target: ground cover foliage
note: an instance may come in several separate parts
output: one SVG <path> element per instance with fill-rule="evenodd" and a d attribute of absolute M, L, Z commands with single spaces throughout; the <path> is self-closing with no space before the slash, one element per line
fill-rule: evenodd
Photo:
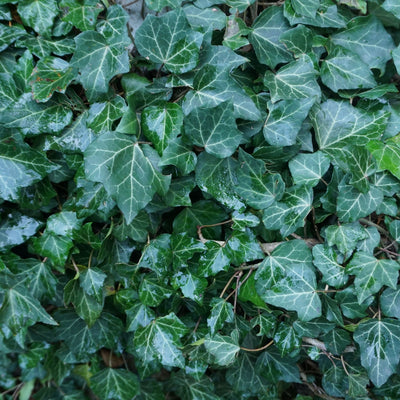
<path fill-rule="evenodd" d="M 400 7 L 397 0 L 287 0 L 283 2 L 257 3 L 252 0 L 148 0 L 151 12 L 132 38 L 127 29 L 127 14 L 120 5 L 92 0 L 0 0 L 0 374 L 1 398 L 130 400 L 305 399 L 400 399 L 400 296 L 399 277 L 400 107 L 398 89 L 400 66 Z"/>

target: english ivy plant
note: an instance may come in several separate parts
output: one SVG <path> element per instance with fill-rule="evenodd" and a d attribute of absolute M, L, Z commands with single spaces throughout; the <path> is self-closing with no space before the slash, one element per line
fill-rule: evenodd
<path fill-rule="evenodd" d="M 128 15 L 121 5 L 99 0 L 0 0 L 0 399 L 199 400 L 347 399 L 400 399 L 400 290 L 399 279 L 400 209 L 400 7 L 397 0 L 289 0 L 264 3 L 251 0 L 146 0 L 147 17 L 132 37 L 127 27 Z"/>

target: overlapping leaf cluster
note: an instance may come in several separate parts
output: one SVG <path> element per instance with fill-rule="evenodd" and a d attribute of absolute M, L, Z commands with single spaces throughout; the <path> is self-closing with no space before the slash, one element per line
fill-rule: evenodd
<path fill-rule="evenodd" d="M 400 298 L 398 248 L 400 241 L 399 203 L 400 183 L 400 99 L 398 89 L 400 70 L 400 7 L 397 0 L 288 0 L 264 5 L 253 0 L 147 0 L 149 14 L 132 39 L 127 27 L 128 15 L 120 5 L 94 0 L 0 0 L 0 376 L 1 398 L 131 400 L 159 399 L 206 400 L 299 398 L 394 399 L 400 398 Z"/>

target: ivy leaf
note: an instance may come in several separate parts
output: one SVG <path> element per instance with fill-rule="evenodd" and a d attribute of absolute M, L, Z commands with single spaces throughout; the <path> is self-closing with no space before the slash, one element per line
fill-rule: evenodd
<path fill-rule="evenodd" d="M 226 249 L 226 248 L 214 242 L 210 241 L 205 243 L 207 250 L 200 255 L 199 263 L 198 265 L 201 276 L 207 277 L 216 275 L 218 272 L 227 270 L 230 264 L 230 258 Z"/>
<path fill-rule="evenodd" d="M 375 386 L 381 387 L 396 370 L 399 360 L 400 355 L 398 350 L 400 345 L 400 322 L 394 319 L 370 320 L 360 324 L 354 333 L 354 340 L 360 345 L 361 351 L 361 363 L 368 372 L 369 377 Z"/>
<path fill-rule="evenodd" d="M 323 153 L 319 151 L 311 154 L 307 154 L 303 153 L 299 154 L 295 157 L 289 162 L 289 167 L 295 184 L 299 185 L 314 186 L 318 184 L 323 176 L 327 171 L 330 165 L 330 160 Z"/>
<path fill-rule="evenodd" d="M 342 13 L 339 12 L 337 6 L 330 1 L 325 1 L 321 2 L 318 12 L 313 17 L 297 14 L 292 5 L 292 1 L 289 1 L 284 3 L 284 15 L 288 20 L 291 25 L 301 24 L 305 24 L 325 28 L 342 28 L 346 26 L 347 20 Z M 315 0 L 308 0 L 306 4 L 315 4 Z M 298 4 L 299 0 L 295 0 Z M 313 7 L 307 7 L 311 9 Z"/>
<path fill-rule="evenodd" d="M 309 321 L 322 315 L 322 306 L 316 290 L 317 285 L 315 273 L 309 265 L 292 263 L 286 266 L 277 279 L 274 286 L 270 287 L 267 280 L 265 287 L 261 274 L 257 279 L 256 286 L 258 293 L 263 300 L 269 304 L 279 307 L 283 307 L 287 309 L 297 311 L 300 320 L 305 321 Z"/>
<path fill-rule="evenodd" d="M 295 56 L 299 56 L 299 55 L 308 53 L 312 50 L 313 31 L 303 25 L 299 25 L 292 29 L 288 30 L 281 34 L 280 40 L 290 52 L 294 53 Z"/>
<path fill-rule="evenodd" d="M 257 209 L 267 209 L 274 201 L 278 201 L 282 198 L 285 187 L 283 180 L 279 174 L 266 174 L 264 162 L 253 157 L 241 149 L 239 149 L 239 161 L 240 165 L 237 172 L 237 184 L 235 185 L 235 189 L 240 196 L 245 200 L 248 205 Z"/>
<path fill-rule="evenodd" d="M 113 5 L 108 7 L 107 10 L 106 18 L 99 21 L 95 29 L 105 37 L 107 42 L 110 46 L 115 47 L 127 49 L 131 44 L 132 42 L 128 34 L 128 30 L 127 23 L 129 19 L 129 16 L 122 6 L 118 4 Z"/>
<path fill-rule="evenodd" d="M 25 134 L 37 135 L 43 132 L 52 133 L 58 133 L 72 121 L 72 111 L 63 104 L 56 101 L 51 100 L 43 104 L 34 101 L 30 93 L 26 93 L 20 97 L 16 103 L 11 104 L 7 109 L 3 111 L 0 117 L 0 125 L 7 128 L 21 128 Z"/>
<path fill-rule="evenodd" d="M 228 71 L 217 63 L 219 65 L 206 65 L 199 69 L 196 73 L 193 79 L 193 90 L 186 95 L 182 106 L 184 113 L 188 114 L 200 107 L 212 108 L 224 102 L 231 102 L 234 107 L 234 114 L 235 118 L 241 118 L 246 120 L 255 121 L 259 120 L 262 115 L 251 98 L 244 90 L 231 76 Z M 236 62 L 236 57 L 232 62 Z M 242 63 L 241 59 L 238 63 Z"/>
<path fill-rule="evenodd" d="M 149 277 L 144 278 L 139 287 L 139 298 L 142 303 L 147 306 L 155 307 L 159 305 L 163 300 L 168 298 L 173 294 L 172 290 L 171 290 L 156 279 Z"/>
<path fill-rule="evenodd" d="M 127 110 L 126 104 L 123 98 L 119 96 L 115 96 L 110 100 L 106 102 L 97 103 L 93 103 L 90 108 L 88 113 L 88 117 L 86 121 L 86 126 L 94 131 L 94 132 L 99 133 L 112 130 L 113 122 L 122 117 Z"/>
<path fill-rule="evenodd" d="M 271 101 L 274 103 L 279 100 L 284 100 L 303 99 L 313 97 L 315 96 L 319 98 L 321 95 L 321 90 L 316 80 L 317 72 L 315 71 L 313 63 L 309 56 L 305 55 L 296 60 L 280 68 L 275 75 L 271 71 L 267 71 L 264 77 L 264 85 L 271 91 Z"/>
<path fill-rule="evenodd" d="M 204 291 L 207 289 L 208 283 L 206 279 L 199 277 L 194 274 L 190 272 L 182 271 L 178 271 L 172 278 L 172 284 L 174 288 L 179 288 L 181 291 L 184 297 L 189 298 L 199 303 L 202 303 L 204 295 Z"/>
<path fill-rule="evenodd" d="M 303 264 L 311 268 L 312 268 L 312 255 L 310 250 L 304 242 L 299 240 L 290 240 L 292 241 L 284 242 L 281 244 L 273 251 L 271 255 L 265 258 L 260 265 L 255 275 L 257 292 L 259 290 L 257 281 L 260 280 L 265 287 L 271 288 L 284 276 L 286 265 L 299 264 Z M 264 289 L 260 288 L 261 292 Z"/>
<path fill-rule="evenodd" d="M 98 302 L 102 302 L 103 296 L 103 285 L 107 275 L 97 268 L 88 268 L 80 274 L 79 278 L 79 282 L 82 289 L 89 295 L 94 297 Z"/>
<path fill-rule="evenodd" d="M 194 170 L 197 162 L 196 154 L 192 150 L 190 146 L 183 142 L 181 138 L 180 138 L 172 139 L 168 144 L 168 145 L 164 151 L 159 164 L 161 166 L 169 165 L 173 165 L 177 167 L 185 176 Z"/>
<path fill-rule="evenodd" d="M 387 11 L 391 13 L 398 19 L 400 19 L 400 5 L 394 0 L 385 0 L 383 4 L 382 3 L 382 8 Z"/>
<path fill-rule="evenodd" d="M 383 143 L 377 140 L 373 140 L 367 143 L 367 147 L 375 159 L 380 170 L 387 170 L 396 177 L 400 180 L 400 148 L 397 144 L 388 142 L 387 143 Z"/>
<path fill-rule="evenodd" d="M 90 379 L 90 387 L 96 395 L 105 400 L 114 400 L 118 399 L 125 400 L 130 400 L 138 394 L 140 393 L 140 386 L 139 381 L 136 375 L 129 371 L 125 370 L 110 368 L 106 368 L 93 375 Z"/>
<path fill-rule="evenodd" d="M 103 309 L 103 297 L 102 295 L 100 301 L 97 301 L 96 297 L 89 295 L 86 290 L 82 288 L 82 284 L 81 286 L 77 279 L 73 279 L 67 283 L 64 288 L 64 303 L 68 305 L 68 304 L 72 303 L 74 307 L 77 314 L 83 319 L 84 319 L 88 326 L 92 327 L 93 325 L 99 317 Z"/>
<path fill-rule="evenodd" d="M 180 269 L 184 265 L 186 265 L 188 260 L 192 258 L 195 253 L 201 252 L 205 249 L 205 245 L 202 242 L 191 237 L 185 233 L 179 233 L 171 236 L 171 246 L 173 257 L 173 265 L 175 269 Z"/>
<path fill-rule="evenodd" d="M 143 250 L 141 258 L 139 261 L 138 266 L 142 268 L 147 268 L 153 271 L 160 277 L 164 276 L 167 272 L 169 267 L 172 262 L 172 253 L 170 245 L 170 234 L 162 234 L 157 237 L 150 242 Z"/>
<path fill-rule="evenodd" d="M 124 46 L 110 46 L 104 36 L 97 32 L 93 31 L 86 31 L 75 37 L 76 49 L 74 54 L 69 64 L 79 71 L 79 81 L 87 91 L 88 95 L 91 99 L 96 97 L 100 93 L 106 93 L 109 89 L 108 84 L 111 78 L 118 74 L 129 72 L 129 65 L 128 54 Z"/>
<path fill-rule="evenodd" d="M 61 212 L 51 215 L 47 221 L 46 228 L 46 233 L 52 233 L 56 235 L 63 236 L 71 238 L 73 235 L 74 231 L 78 231 L 81 226 L 81 220 L 78 219 L 75 212 L 69 211 L 61 211 Z"/>
<path fill-rule="evenodd" d="M 219 159 L 203 152 L 198 158 L 198 162 L 196 168 L 196 182 L 198 186 L 203 192 L 208 193 L 218 200 L 222 204 L 230 209 L 241 210 L 245 210 L 245 205 L 237 194 L 235 188 L 238 183 L 237 175 L 236 172 L 238 168 L 238 162 L 232 158 Z"/>
<path fill-rule="evenodd" d="M 384 314 L 388 317 L 393 317 L 398 319 L 400 315 L 400 296 L 399 298 L 400 292 L 398 285 L 396 289 L 390 288 L 386 288 L 381 295 L 379 300 L 381 309 Z"/>
<path fill-rule="evenodd" d="M 39 221 L 31 217 L 17 213 L 9 214 L 7 219 L 1 222 L 0 227 L 0 251 L 4 251 L 9 249 L 14 246 L 21 244 L 29 238 L 35 234 L 41 225 Z"/>
<path fill-rule="evenodd" d="M 3 332 L 5 327 L 15 334 L 17 334 L 19 330 L 32 325 L 38 322 L 40 322 L 51 325 L 57 325 L 57 323 L 44 309 L 38 300 L 34 298 L 21 287 L 12 287 L 5 291 L 4 299 L 0 311 L 0 322 Z"/>
<path fill-rule="evenodd" d="M 264 255 L 258 242 L 253 231 L 248 228 L 243 231 L 234 231 L 227 242 L 226 247 L 229 255 L 234 265 L 239 265 L 245 262 L 248 262 L 264 258 Z"/>
<path fill-rule="evenodd" d="M 65 263 L 68 257 L 70 251 L 73 246 L 72 239 L 46 232 L 43 235 L 33 240 L 33 246 L 36 252 L 42 256 L 47 257 L 58 267 L 62 267 Z"/>
<path fill-rule="evenodd" d="M 95 352 L 103 347 L 113 349 L 122 330 L 122 322 L 115 316 L 111 314 L 103 312 L 99 319 L 95 322 L 93 326 L 89 327 L 75 312 L 65 310 L 59 311 L 54 315 L 60 325 L 55 332 L 56 339 L 60 340 L 64 340 L 69 350 L 78 357 L 86 356 Z"/>
<path fill-rule="evenodd" d="M 337 101 L 330 99 L 313 109 L 310 115 L 316 134 L 316 139 L 320 149 L 331 149 L 341 147 L 348 144 L 361 145 L 367 144 L 370 140 L 377 139 L 385 130 L 388 115 L 382 112 L 371 113 L 354 107 L 347 102 Z"/>
<path fill-rule="evenodd" d="M 179 372 L 171 374 L 171 379 L 168 383 L 168 386 L 178 395 L 180 399 L 185 400 L 221 400 L 221 398 L 215 394 L 214 386 L 212 380 L 207 377 L 204 377 L 199 380 L 197 380 L 184 373 L 180 370 Z"/>
<path fill-rule="evenodd" d="M 49 161 L 43 153 L 31 148 L 24 143 L 15 142 L 12 138 L 0 141 L 0 197 L 6 200 L 17 200 L 21 188 L 29 186 L 45 177 L 49 173 L 57 169 L 57 166 Z"/>
<path fill-rule="evenodd" d="M 357 54 L 337 47 L 333 51 L 321 64 L 321 80 L 325 85 L 335 92 L 337 92 L 342 89 L 349 89 L 372 88 L 377 85 L 369 66 L 362 61 Z"/>
<path fill-rule="evenodd" d="M 312 18 L 315 18 L 317 12 L 320 7 L 320 0 L 308 0 L 304 1 L 296 0 L 291 0 L 291 4 L 296 13 L 305 16 Z"/>
<path fill-rule="evenodd" d="M 62 93 L 64 93 L 68 85 L 75 77 L 75 71 L 69 64 L 69 63 L 60 58 L 48 57 L 39 61 L 36 66 L 32 75 L 33 81 L 32 90 L 33 88 L 33 96 L 37 101 L 44 102 L 50 98 L 55 91 Z"/>
<path fill-rule="evenodd" d="M 85 171 L 88 179 L 102 183 L 107 191 L 116 201 L 123 214 L 128 224 L 133 220 L 140 210 L 146 206 L 156 192 L 165 193 L 169 185 L 170 178 L 162 175 L 154 169 L 148 158 L 144 154 L 141 148 L 128 137 L 118 133 L 110 132 L 102 135 L 93 142 L 88 148 L 85 153 Z M 144 181 L 148 184 L 143 185 Z"/>
<path fill-rule="evenodd" d="M 313 256 L 313 263 L 319 270 L 323 275 L 323 281 L 327 283 L 330 286 L 337 288 L 343 287 L 348 281 L 348 277 L 345 273 L 345 268 L 341 265 L 344 261 L 343 257 L 335 251 L 332 247 L 321 244 L 315 245 L 312 250 Z"/>
<path fill-rule="evenodd" d="M 242 138 L 242 133 L 235 127 L 236 125 L 232 103 L 225 102 L 211 109 L 207 108 L 196 108 L 185 118 L 185 137 L 190 143 L 204 148 L 206 152 L 216 157 L 221 158 L 229 157 L 237 148 Z"/>
<path fill-rule="evenodd" d="M 284 46 L 279 40 L 282 33 L 289 29 L 287 22 L 283 16 L 282 9 L 279 7 L 268 7 L 258 16 L 253 25 L 249 38 L 250 43 L 252 44 L 258 59 L 261 63 L 268 65 L 271 69 L 275 68 L 277 64 L 288 62 L 292 60 L 292 55 L 288 52 Z"/>
<path fill-rule="evenodd" d="M 235 359 L 237 353 L 239 352 L 240 348 L 237 342 L 234 338 L 227 336 L 223 336 L 218 333 L 212 336 L 207 334 L 204 344 L 206 349 L 210 354 L 214 356 L 216 364 L 220 366 L 226 366 L 232 363 Z"/>
<path fill-rule="evenodd" d="M 57 16 L 58 12 L 57 2 L 54 0 L 38 0 L 33 2 L 29 0 L 25 0 L 18 2 L 18 13 L 21 17 L 24 24 L 34 29 L 38 33 L 42 35 L 47 37 L 51 36 L 51 29 L 53 25 L 54 18 Z"/>
<path fill-rule="evenodd" d="M 183 73 L 191 70 L 197 65 L 200 46 L 203 38 L 202 34 L 191 30 L 184 13 L 183 9 L 179 9 L 167 13 L 159 17 L 149 15 L 138 29 L 135 36 L 135 43 L 140 53 L 154 62 L 162 64 L 170 71 L 174 73 Z"/>
<path fill-rule="evenodd" d="M 366 216 L 375 211 L 383 199 L 383 194 L 381 190 L 373 186 L 371 186 L 369 191 L 365 194 L 360 192 L 351 185 L 344 185 L 341 189 L 337 199 L 337 213 L 341 221 L 346 222 L 353 222 L 362 217 Z"/>
<path fill-rule="evenodd" d="M 236 391 L 255 394 L 266 392 L 269 382 L 264 376 L 260 375 L 256 369 L 255 358 L 254 356 L 248 353 L 241 353 L 233 365 L 228 369 L 226 377 L 227 381 L 231 384 Z"/>
<path fill-rule="evenodd" d="M 357 252 L 350 261 L 346 269 L 347 274 L 356 275 L 355 284 L 357 292 L 357 297 L 360 304 L 371 295 L 377 293 L 385 284 L 393 289 L 396 289 L 397 283 L 398 272 L 400 268 L 400 264 L 394 260 L 378 259 L 364 252 Z"/>
<path fill-rule="evenodd" d="M 179 349 L 182 346 L 180 340 L 187 332 L 187 328 L 175 314 L 171 313 L 165 316 L 155 319 L 148 325 L 136 331 L 133 343 L 138 357 L 143 363 L 148 364 L 157 361 L 166 366 L 184 368 L 184 359 L 182 353 Z"/>
<path fill-rule="evenodd" d="M 9 26 L 2 24 L 0 24 L 0 51 L 4 50 L 15 41 L 22 36 L 26 34 L 26 33 L 25 29 L 21 26 L 19 25 Z"/>
<path fill-rule="evenodd" d="M 333 34 L 331 37 L 332 42 L 336 45 L 342 46 L 351 52 L 357 54 L 365 64 L 372 68 L 378 68 L 383 75 L 386 63 L 391 57 L 389 52 L 394 49 L 394 43 L 392 38 L 386 31 L 379 19 L 371 15 L 370 16 L 353 18 L 348 24 L 346 29 L 341 32 Z"/>
<path fill-rule="evenodd" d="M 183 7 L 186 17 L 190 25 L 194 28 L 207 28 L 210 26 L 215 30 L 221 30 L 225 28 L 227 18 L 223 11 L 217 8 L 209 8 L 201 9 L 193 5 L 187 5 Z"/>
<path fill-rule="evenodd" d="M 263 222 L 267 229 L 278 230 L 284 237 L 295 231 L 299 227 L 304 226 L 304 220 L 310 211 L 313 199 L 313 194 L 312 189 L 305 186 L 292 186 L 285 192 L 280 202 L 274 202 L 271 206 L 264 210 L 263 218 Z"/>
<path fill-rule="evenodd" d="M 172 9 L 178 8 L 181 4 L 181 0 L 146 0 L 146 5 L 152 10 L 157 11 L 161 11 L 164 7 L 168 7 Z"/>
<path fill-rule="evenodd" d="M 303 123 L 315 101 L 314 97 L 309 99 L 295 100 L 282 100 L 276 103 L 272 103 L 268 106 L 269 112 L 268 116 L 264 124 L 263 131 L 266 141 L 273 146 L 290 146 L 296 144 L 296 138 L 301 128 Z"/>
<path fill-rule="evenodd" d="M 281 380 L 288 382 L 300 382 L 300 375 L 297 366 L 293 363 L 293 359 L 286 357 L 282 357 L 276 348 L 272 347 L 267 351 L 263 352 L 257 360 L 256 367 L 258 372 L 266 377 L 270 380 L 274 382 Z"/>
<path fill-rule="evenodd" d="M 168 103 L 164 106 L 149 106 L 144 109 L 141 115 L 143 132 L 146 137 L 151 140 L 159 154 L 162 155 L 169 143 L 179 135 L 183 124 L 183 113 L 181 108 L 178 104 L 172 103 Z"/>
<path fill-rule="evenodd" d="M 222 298 L 214 298 L 211 302 L 210 307 L 211 305 L 211 313 L 209 318 L 207 318 L 207 324 L 210 329 L 211 334 L 213 335 L 223 327 L 225 323 L 232 323 L 234 319 L 233 307 L 232 304 L 226 301 Z"/>
<path fill-rule="evenodd" d="M 103 10 L 102 4 L 96 0 L 84 0 L 81 2 L 74 0 L 62 0 L 59 5 L 63 12 L 62 20 L 70 23 L 80 30 L 83 31 L 89 30 L 93 30 L 95 27 L 98 14 Z"/>
<path fill-rule="evenodd" d="M 125 310 L 127 316 L 126 329 L 127 332 L 136 331 L 140 327 L 144 327 L 150 323 L 155 318 L 155 314 L 150 308 L 139 302 L 137 302 L 131 307 Z"/>
<path fill-rule="evenodd" d="M 40 58 L 43 58 L 49 56 L 53 53 L 58 56 L 62 56 L 70 54 L 74 52 L 75 47 L 75 43 L 73 39 L 67 38 L 62 39 L 58 40 L 50 39 L 40 36 L 35 37 L 31 36 L 29 37 L 25 37 L 19 40 L 18 43 L 19 45 L 26 46 L 30 51 L 33 54 Z"/>

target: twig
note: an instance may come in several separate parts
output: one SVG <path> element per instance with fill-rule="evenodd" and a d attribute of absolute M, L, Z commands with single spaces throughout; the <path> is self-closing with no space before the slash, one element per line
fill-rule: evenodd
<path fill-rule="evenodd" d="M 240 273 L 240 271 L 237 272 L 236 271 L 228 281 L 221 293 L 219 297 L 219 298 L 223 298 L 223 294 L 224 295 L 226 291 L 229 287 L 233 280 L 234 279 L 237 277 L 238 273 Z"/>
<path fill-rule="evenodd" d="M 364 224 L 369 226 L 374 227 L 380 232 L 386 236 L 390 236 L 389 232 L 387 231 L 379 225 L 378 225 L 371 221 L 365 218 L 360 218 L 359 221 L 360 222 Z"/>
<path fill-rule="evenodd" d="M 269 347 L 274 343 L 274 340 L 271 340 L 271 341 L 267 343 L 267 344 L 262 347 L 255 349 L 251 349 L 243 347 L 240 347 L 241 350 L 251 352 L 256 352 L 264 350 Z"/>

